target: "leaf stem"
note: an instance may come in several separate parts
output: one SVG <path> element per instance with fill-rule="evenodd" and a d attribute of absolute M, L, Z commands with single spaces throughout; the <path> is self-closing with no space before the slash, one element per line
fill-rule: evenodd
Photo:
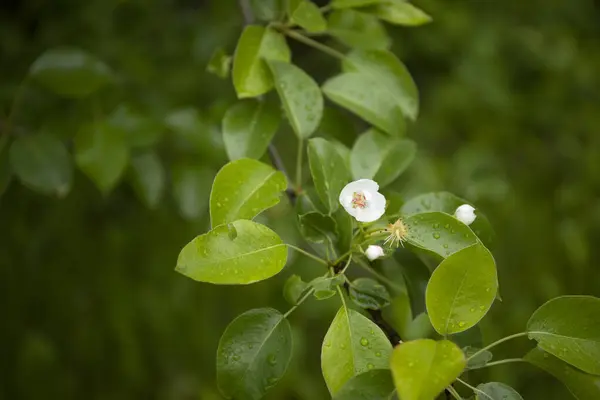
<path fill-rule="evenodd" d="M 304 148 L 304 142 L 302 138 L 300 138 L 298 142 L 298 146 L 296 162 L 296 192 L 298 195 L 301 191 L 302 179 L 302 167 Z"/>
<path fill-rule="evenodd" d="M 480 368 L 477 369 L 480 369 L 490 367 L 492 366 L 504 364 L 518 362 L 527 362 L 522 358 L 508 358 L 510 359 L 505 359 L 492 362 L 490 362 L 486 364 Z"/>
<path fill-rule="evenodd" d="M 518 337 L 526 336 L 529 332 L 519 332 L 521 333 L 514 334 L 500 339 L 481 349 L 473 354 L 469 357 L 467 358 L 467 362 L 468 361 L 474 358 L 484 352 L 502 343 Z"/>
<path fill-rule="evenodd" d="M 297 303 L 293 306 L 285 313 L 283 317 L 286 318 L 304 302 L 315 290 L 313 286 L 304 296 L 303 296 L 299 299 Z"/>
<path fill-rule="evenodd" d="M 459 393 L 458 393 L 454 387 L 450 385 L 446 388 L 451 395 L 457 400 L 463 400 Z"/>
<path fill-rule="evenodd" d="M 366 271 L 368 272 L 384 283 L 391 287 L 392 287 L 398 290 L 402 290 L 403 288 L 399 285 L 393 281 L 376 271 L 369 266 L 363 261 L 359 259 L 360 260 L 356 260 L 357 264 Z"/>
<path fill-rule="evenodd" d="M 337 289 L 337 290 L 339 294 L 344 308 L 347 309 L 347 305 L 341 288 L 338 284 Z"/>
<path fill-rule="evenodd" d="M 342 59 L 346 58 L 344 54 L 330 47 L 312 39 L 296 31 L 283 28 L 282 30 L 284 34 L 296 40 L 314 48 L 323 52 L 335 58 Z"/>
<path fill-rule="evenodd" d="M 346 264 L 343 269 L 338 273 L 343 275 L 348 268 L 349 267 L 352 260 L 352 255 L 351 253 Z"/>
<path fill-rule="evenodd" d="M 477 394 L 477 393 L 481 394 L 487 398 L 491 400 L 495 400 L 493 398 L 486 393 L 475 387 L 464 381 L 459 378 L 455 379 L 470 389 L 474 391 L 473 392 Z"/>
<path fill-rule="evenodd" d="M 293 249 L 318 262 L 327 266 L 329 266 L 329 263 L 325 260 L 306 251 L 294 245 L 288 244 L 286 244 L 288 247 Z"/>

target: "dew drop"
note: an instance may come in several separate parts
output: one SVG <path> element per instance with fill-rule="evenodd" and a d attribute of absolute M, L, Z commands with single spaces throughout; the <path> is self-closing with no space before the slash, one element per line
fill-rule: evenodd
<path fill-rule="evenodd" d="M 222 206 L 220 202 L 218 202 L 216 203 L 217 207 L 221 207 Z"/>
<path fill-rule="evenodd" d="M 340 348 L 343 349 L 347 348 L 346 347 L 346 346 L 343 342 L 341 345 L 340 343 Z"/>
<path fill-rule="evenodd" d="M 479 305 L 480 310 L 483 310 L 481 311 L 485 310 L 485 306 L 481 305 L 480 307 Z"/>
<path fill-rule="evenodd" d="M 439 223 L 434 223 L 433 225 L 433 229 L 439 229 L 440 226 Z"/>
<path fill-rule="evenodd" d="M 433 237 L 434 239 L 438 239 L 440 238 L 440 234 L 436 232 L 434 234 L 433 232 Z"/>
<path fill-rule="evenodd" d="M 253 344 L 248 344 L 248 348 L 251 349 L 253 349 L 254 345 L 253 347 Z"/>
<path fill-rule="evenodd" d="M 414 363 L 413 362 L 409 362 L 408 365 L 408 367 L 413 367 L 414 365 Z"/>
<path fill-rule="evenodd" d="M 456 230 L 452 229 L 449 231 L 453 234 L 456 232 L 454 231 Z"/>
<path fill-rule="evenodd" d="M 475 308 L 471 308 L 470 311 L 470 312 L 474 312 L 477 310 Z"/>
<path fill-rule="evenodd" d="M 449 246 L 446 242 L 444 245 L 443 243 L 443 248 L 446 248 L 446 250 Z"/>
<path fill-rule="evenodd" d="M 374 367 L 375 366 L 371 363 L 368 363 L 367 366 L 368 369 L 373 369 Z"/>
<path fill-rule="evenodd" d="M 485 289 L 486 292 L 490 292 L 491 288 L 490 289 L 489 287 Z"/>
<path fill-rule="evenodd" d="M 449 229 L 450 227 L 450 225 L 449 224 L 445 224 L 444 227 L 445 229 Z"/>
<path fill-rule="evenodd" d="M 369 343 L 368 339 L 367 339 L 363 337 L 363 338 L 360 339 L 360 344 L 363 346 L 367 346 Z"/>
<path fill-rule="evenodd" d="M 469 238 L 470 234 L 469 233 L 465 233 L 464 236 L 465 238 Z"/>
<path fill-rule="evenodd" d="M 331 347 L 331 342 L 325 342 L 325 347 Z"/>
<path fill-rule="evenodd" d="M 268 383 L 272 385 L 276 383 L 277 383 L 278 379 L 275 377 L 272 377 L 268 378 Z"/>
<path fill-rule="evenodd" d="M 268 356 L 268 363 L 273 366 L 277 364 L 277 360 L 276 355 L 272 354 Z"/>
<path fill-rule="evenodd" d="M 240 356 L 236 354 L 232 356 L 232 358 L 234 361 L 238 361 L 240 360 Z"/>
<path fill-rule="evenodd" d="M 458 323 L 459 327 L 464 327 L 466 323 L 463 321 L 461 321 Z"/>
<path fill-rule="evenodd" d="M 375 353 L 376 357 L 381 357 L 381 351 L 380 353 L 379 351 Z"/>

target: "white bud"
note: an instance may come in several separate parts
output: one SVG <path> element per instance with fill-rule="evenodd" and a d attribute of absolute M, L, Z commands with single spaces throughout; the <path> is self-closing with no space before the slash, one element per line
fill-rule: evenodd
<path fill-rule="evenodd" d="M 369 245 L 366 250 L 365 253 L 367 257 L 370 261 L 372 261 L 384 255 L 384 251 L 382 247 L 374 245 Z"/>
<path fill-rule="evenodd" d="M 456 209 L 454 216 L 460 221 L 467 225 L 471 224 L 476 220 L 475 208 L 468 204 L 463 204 Z"/>

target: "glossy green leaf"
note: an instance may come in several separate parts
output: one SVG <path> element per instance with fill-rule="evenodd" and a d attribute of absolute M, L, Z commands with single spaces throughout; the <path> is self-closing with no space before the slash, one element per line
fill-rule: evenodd
<path fill-rule="evenodd" d="M 380 82 L 371 75 L 357 72 L 351 73 L 344 73 L 326 81 L 322 88 L 324 94 L 332 101 L 342 107 L 347 109 L 383 131 L 393 136 L 399 136 L 403 134 L 406 128 L 404 118 L 401 110 L 389 92 L 383 88 Z"/>
<path fill-rule="evenodd" d="M 223 79 L 227 78 L 229 76 L 231 65 L 232 60 L 232 56 L 228 55 L 222 47 L 218 47 L 220 48 L 215 49 L 206 67 L 206 71 Z"/>
<path fill-rule="evenodd" d="M 427 212 L 429 213 L 415 214 L 411 215 L 403 219 L 407 232 L 406 241 L 411 244 L 418 247 L 434 253 L 445 258 L 460 250 L 472 245 L 478 242 L 477 238 L 467 226 L 450 215 L 440 212 Z"/>
<path fill-rule="evenodd" d="M 283 377 L 292 356 L 292 334 L 290 324 L 279 311 L 269 308 L 262 308 L 248 311 L 240 315 L 228 325 L 219 342 L 217 353 L 217 381 L 219 389 L 226 398 L 240 400 L 259 400 Z"/>
<path fill-rule="evenodd" d="M 356 311 L 342 307 L 336 315 L 324 339 L 321 355 L 321 365 L 324 378 L 332 397 L 353 377 L 361 374 L 370 370 L 389 368 L 389 359 L 392 349 L 390 342 L 381 329 L 370 320 Z"/>
<path fill-rule="evenodd" d="M 389 369 L 374 369 L 353 377 L 338 391 L 332 400 L 389 400 L 394 388 L 392 377 Z"/>
<path fill-rule="evenodd" d="M 321 138 L 313 138 L 308 141 L 307 151 L 312 178 L 318 195 L 328 211 L 333 212 L 337 210 L 339 206 L 338 198 L 342 189 L 350 180 L 350 175 L 346 168 L 343 160 L 337 151 L 336 147 L 326 140 Z"/>
<path fill-rule="evenodd" d="M 126 143 L 130 147 L 145 148 L 156 145 L 163 135 L 165 128 L 162 123 L 152 116 L 142 114 L 134 110 L 126 104 L 122 104 L 114 110 L 108 118 L 108 124 L 120 130 L 124 133 Z"/>
<path fill-rule="evenodd" d="M 331 7 L 337 9 L 349 8 L 360 7 L 376 4 L 383 0 L 331 0 Z"/>
<path fill-rule="evenodd" d="M 391 368 L 395 385 L 399 396 L 403 400 L 432 400 L 458 377 L 464 369 L 466 362 L 462 351 L 453 343 L 447 340 L 437 341 L 429 339 L 420 339 L 414 341 L 404 342 L 394 349 L 391 359 Z"/>
<path fill-rule="evenodd" d="M 273 74 L 275 86 L 281 101 L 288 120 L 294 131 L 299 138 L 307 138 L 311 136 L 319 125 L 323 111 L 323 99 L 320 88 L 312 78 L 302 70 L 295 65 L 279 61 L 269 61 L 268 64 Z"/>
<path fill-rule="evenodd" d="M 231 106 L 224 115 L 222 126 L 224 143 L 228 156 L 230 160 L 236 160 L 242 158 L 247 158 L 260 159 L 264 154 L 279 126 L 281 117 L 279 108 L 275 104 L 266 101 L 248 100 L 242 100 Z"/>
<path fill-rule="evenodd" d="M 48 89 L 60 95 L 68 97 L 84 97 L 93 93 L 110 81 L 112 75 L 108 66 L 93 55 L 87 53 L 82 50 L 74 48 L 61 47 L 47 50 L 34 61 L 29 70 L 30 75 L 37 81 Z"/>
<path fill-rule="evenodd" d="M 406 26 L 417 26 L 425 24 L 431 21 L 433 19 L 426 13 L 412 4 L 404 0 L 388 0 L 375 5 L 368 10 L 368 12 L 387 22 L 394 24 Z"/>
<path fill-rule="evenodd" d="M 332 277 L 319 277 L 310 282 L 309 286 L 314 288 L 314 297 L 320 300 L 324 300 L 334 296 L 337 292 L 337 287 L 345 282 L 344 277 L 340 275 L 337 275 Z"/>
<path fill-rule="evenodd" d="M 217 173 L 213 185 L 210 198 L 210 207 L 211 223 L 213 227 L 240 219 L 251 219 L 266 209 L 279 203 L 280 193 L 286 189 L 287 185 L 286 178 L 282 173 L 263 163 L 250 159 L 240 159 L 227 164 Z"/>
<path fill-rule="evenodd" d="M 342 63 L 343 72 L 360 72 L 372 75 L 376 79 L 381 82 L 382 86 L 388 91 L 403 112 L 405 116 L 413 120 L 417 118 L 419 107 L 419 100 L 418 89 L 408 70 L 404 65 L 392 52 L 385 50 L 354 50 L 348 54 Z"/>
<path fill-rule="evenodd" d="M 125 134 L 123 130 L 106 123 L 95 123 L 82 127 L 75 138 L 75 159 L 78 166 L 96 185 L 102 193 L 107 193 L 113 189 L 120 179 L 127 165 L 129 157 L 129 150 L 125 140 Z"/>
<path fill-rule="evenodd" d="M 406 329 L 405 336 L 402 337 L 407 341 L 421 339 L 430 338 L 434 337 L 436 333 L 432 325 L 429 316 L 424 312 L 417 315 L 409 324 Z"/>
<path fill-rule="evenodd" d="M 258 19 L 262 21 L 270 21 L 275 20 L 279 18 L 283 15 L 285 0 L 249 0 L 250 7 L 253 15 Z"/>
<path fill-rule="evenodd" d="M 482 352 L 475 357 L 471 359 L 468 358 L 480 351 L 478 347 L 467 346 L 462 349 L 464 353 L 466 358 L 468 359 L 466 369 L 470 370 L 482 368 L 486 366 L 493 358 L 493 354 L 490 351 L 486 350 Z"/>
<path fill-rule="evenodd" d="M 530 338 L 536 340 L 541 349 L 584 371 L 596 375 L 600 375 L 600 325 L 598 321 L 600 314 L 600 299 L 592 296 L 562 296 L 549 301 L 536 310 L 528 322 L 527 329 Z"/>
<path fill-rule="evenodd" d="M 164 193 L 166 178 L 166 174 L 161 161 L 157 154 L 152 151 L 132 156 L 131 163 L 133 174 L 133 185 L 138 195 L 148 207 L 152 209 L 157 207 Z"/>
<path fill-rule="evenodd" d="M 301 277 L 293 273 L 286 281 L 283 288 L 283 294 L 286 301 L 292 305 L 296 305 L 302 294 L 309 288 L 309 284 L 303 281 Z"/>
<path fill-rule="evenodd" d="M 349 288 L 350 299 L 357 305 L 362 308 L 375 310 L 380 309 L 390 304 L 391 300 L 390 295 L 386 287 L 380 284 L 376 281 L 370 278 L 358 278 L 352 282 Z"/>
<path fill-rule="evenodd" d="M 444 260 L 434 271 L 429 281 L 426 292 L 426 306 L 432 324 L 438 333 L 445 335 L 461 332 L 470 328 L 479 322 L 485 315 L 491 306 L 495 298 L 497 289 L 497 274 L 494 260 L 490 252 L 482 244 L 475 244 L 453 254 Z"/>
<path fill-rule="evenodd" d="M 256 97 L 269 91 L 273 86 L 273 81 L 272 76 L 264 60 L 276 60 L 289 62 L 291 58 L 291 54 L 284 37 L 279 33 L 270 28 L 254 25 L 248 25 L 244 30 L 239 40 L 235 51 L 233 63 L 233 82 L 238 98 Z"/>
<path fill-rule="evenodd" d="M 341 10 L 335 10 L 329 15 L 327 23 L 328 27 L 328 32 L 334 37 L 347 46 L 364 49 L 386 49 L 390 47 L 391 41 L 383 25 L 376 16 L 350 9 L 343 9 Z"/>
<path fill-rule="evenodd" d="M 485 215 L 471 203 L 448 192 L 434 192 L 423 194 L 410 199 L 402 206 L 401 210 L 402 214 L 408 215 L 427 212 L 436 211 L 442 212 L 453 215 L 457 207 L 463 204 L 469 204 L 476 208 L 475 212 L 477 216 L 475 220 L 469 227 L 480 239 L 488 247 L 493 243 L 494 231 L 489 221 Z"/>
<path fill-rule="evenodd" d="M 337 242 L 337 247 L 340 254 L 342 254 L 350 250 L 351 243 L 353 238 L 353 223 L 352 218 L 343 208 L 339 208 L 332 216 L 336 222 Z"/>
<path fill-rule="evenodd" d="M 248 284 L 269 278 L 280 272 L 285 265 L 287 258 L 287 249 L 277 234 L 265 226 L 248 220 L 239 220 L 231 223 L 236 232 L 235 239 L 230 237 L 230 228 L 224 224 L 218 226 L 205 234 L 198 236 L 185 246 L 179 254 L 176 270 L 186 276 L 198 281 L 216 284 Z"/>
<path fill-rule="evenodd" d="M 349 113 L 339 107 L 329 106 L 325 105 L 323 115 L 318 130 L 319 136 L 332 141 L 336 141 L 345 146 L 350 145 L 354 140 L 357 133 L 356 127 L 352 117 Z"/>
<path fill-rule="evenodd" d="M 179 208 L 181 214 L 184 218 L 192 220 L 201 216 L 206 212 L 209 201 L 209 193 L 212 181 L 214 177 L 214 172 L 204 167 L 196 165 L 181 164 L 173 167 L 172 175 L 173 187 L 173 194 Z"/>
<path fill-rule="evenodd" d="M 350 171 L 350 166 L 351 150 L 343 144 L 336 140 L 330 140 L 330 141 L 335 147 L 338 152 L 339 155 L 341 156 L 345 163 L 346 168 Z"/>
<path fill-rule="evenodd" d="M 539 348 L 534 348 L 525 355 L 524 360 L 540 368 L 555 377 L 562 382 L 577 400 L 592 400 L 600 398 L 600 376 L 589 374 L 575 368 L 556 357 L 546 352 Z"/>
<path fill-rule="evenodd" d="M 307 240 L 316 243 L 329 243 L 333 245 L 336 234 L 336 222 L 331 216 L 322 214 L 317 212 L 309 212 L 298 217 L 300 231 L 303 237 Z"/>
<path fill-rule="evenodd" d="M 410 164 L 414 158 L 416 153 L 416 145 L 412 140 L 390 137 L 381 133 L 374 129 L 370 129 L 359 137 L 355 143 L 352 150 L 350 160 L 353 177 L 355 180 L 364 178 L 368 179 L 372 179 L 379 183 L 381 188 L 391 183 L 400 176 Z"/>
<path fill-rule="evenodd" d="M 401 338 L 407 339 L 406 334 L 407 328 L 413 319 L 412 311 L 408 294 L 403 291 L 392 298 L 390 305 L 382 310 L 384 319 L 389 322 L 395 330 L 399 333 Z"/>
<path fill-rule="evenodd" d="M 490 383 L 478 384 L 477 389 L 481 392 L 476 392 L 476 400 L 524 400 L 519 393 L 508 385 L 498 382 L 488 382 Z"/>
<path fill-rule="evenodd" d="M 313 33 L 324 32 L 327 28 L 327 23 L 318 6 L 311 1 L 307 0 L 288 0 L 288 14 L 291 21 L 307 31 Z"/>
<path fill-rule="evenodd" d="M 72 184 L 73 164 L 69 153 L 61 141 L 48 134 L 18 136 L 11 144 L 9 156 L 12 170 L 22 183 L 32 189 L 42 193 L 62 197 L 67 194 Z"/>

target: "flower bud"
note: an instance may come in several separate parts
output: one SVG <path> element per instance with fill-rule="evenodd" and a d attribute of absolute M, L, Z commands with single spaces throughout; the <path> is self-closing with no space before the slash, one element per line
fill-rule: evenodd
<path fill-rule="evenodd" d="M 456 209 L 454 216 L 460 221 L 467 225 L 469 225 L 475 221 L 476 217 L 475 208 L 468 204 L 463 204 Z"/>
<path fill-rule="evenodd" d="M 369 245 L 366 250 L 365 253 L 367 257 L 370 261 L 372 261 L 384 255 L 384 251 L 382 247 L 375 245 Z"/>

